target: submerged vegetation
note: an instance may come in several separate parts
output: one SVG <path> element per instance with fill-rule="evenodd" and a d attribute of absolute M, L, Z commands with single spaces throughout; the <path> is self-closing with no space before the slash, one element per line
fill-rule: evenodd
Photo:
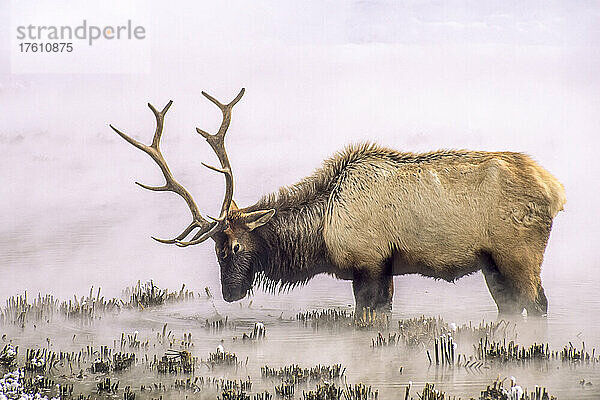
<path fill-rule="evenodd" d="M 139 280 L 136 285 L 126 288 L 123 292 L 122 298 L 105 299 L 101 294 L 101 287 L 94 294 L 94 287 L 90 288 L 89 295 L 78 298 L 75 294 L 72 300 L 61 301 L 48 294 L 43 296 L 39 294 L 30 302 L 27 293 L 11 297 L 6 302 L 6 306 L 0 309 L 0 325 L 12 324 L 24 327 L 26 323 L 49 322 L 57 316 L 61 316 L 67 319 L 71 319 L 85 324 L 102 317 L 105 313 L 112 313 L 130 309 L 141 309 L 179 302 L 193 300 L 195 296 L 193 292 L 186 290 L 184 284 L 180 290 L 175 292 L 158 288 L 151 280 L 143 285 Z"/>
<path fill-rule="evenodd" d="M 294 364 L 277 369 L 269 366 L 263 366 L 261 369 L 261 375 L 263 379 L 272 379 L 279 380 L 295 384 L 326 381 L 336 380 L 341 378 L 344 374 L 346 369 L 340 364 L 330 365 L 320 365 L 310 368 L 303 368 L 298 365 Z"/>
<path fill-rule="evenodd" d="M 545 388 L 536 387 L 534 391 L 530 392 L 521 388 L 512 381 L 509 386 L 505 387 L 503 381 L 497 380 L 482 391 L 477 400 L 556 400 L 556 397 L 549 395 Z M 426 383 L 422 391 L 417 394 L 419 400 L 462 400 L 460 398 L 436 389 L 434 384 Z M 411 400 L 416 399 L 410 395 L 410 385 L 406 390 L 404 400 Z M 476 400 L 474 397 L 468 400 Z"/>
<path fill-rule="evenodd" d="M 343 329 L 347 328 L 367 330 L 375 330 L 380 329 L 385 330 L 389 329 L 390 323 L 390 316 L 386 313 L 380 313 L 378 314 L 376 310 L 372 310 L 368 308 L 363 308 L 361 312 L 357 316 L 355 313 L 344 310 L 332 309 L 314 310 L 305 312 L 301 312 L 296 315 L 296 319 L 303 327 L 311 327 L 315 330 L 324 329 Z"/>
<path fill-rule="evenodd" d="M 209 288 L 205 289 L 207 296 L 199 296 L 183 288 L 174 292 L 159 288 L 151 281 L 124 289 L 122 299 L 104 299 L 100 289 L 90 291 L 89 296 L 60 301 L 49 295 L 28 299 L 27 294 L 11 297 L 0 311 L 0 327 L 14 334 L 3 333 L 0 355 L 0 399 L 41 399 L 54 397 L 63 399 L 122 398 L 126 400 L 198 397 L 204 399 L 264 400 L 279 399 L 327 400 L 373 400 L 383 398 L 443 400 L 460 398 L 434 388 L 438 381 L 414 386 L 409 382 L 412 369 L 395 366 L 390 372 L 398 382 L 395 396 L 367 383 L 350 381 L 348 368 L 341 363 L 303 365 L 294 363 L 282 366 L 260 365 L 253 358 L 281 336 L 281 332 L 266 334 L 267 328 L 263 322 L 240 321 L 217 313 Z M 339 335 L 357 335 L 364 343 L 364 351 L 379 354 L 393 354 L 395 358 L 441 371 L 471 371 L 480 374 L 492 368 L 526 368 L 541 361 L 547 368 L 596 366 L 600 360 L 594 349 L 578 348 L 571 343 L 561 349 L 551 349 L 548 344 L 521 345 L 516 342 L 517 330 L 515 323 L 504 321 L 458 325 L 444 321 L 441 317 L 420 317 L 391 322 L 389 316 L 365 309 L 358 316 L 348 310 L 324 309 L 297 313 L 293 324 L 279 316 L 279 328 L 289 326 L 301 331 L 307 328 L 326 331 L 324 337 L 333 340 Z M 209 301 L 215 313 L 209 318 L 192 318 L 198 326 L 172 327 L 170 322 L 152 321 L 150 331 L 146 327 L 131 333 L 120 332 L 116 339 L 98 345 L 91 334 L 125 310 L 145 310 L 139 315 L 148 315 L 148 309 L 201 298 Z M 550 400 L 554 398 L 540 385 L 529 391 L 507 379 L 495 381 L 481 390 L 479 400 Z M 65 337 L 58 341 L 39 327 L 50 326 L 53 320 L 58 324 L 71 323 L 75 330 L 71 340 Z M 46 337 L 45 341 L 30 343 L 19 338 L 26 333 Z M 295 348 L 282 348 L 292 362 L 297 355 Z M 216 350 L 207 355 L 205 341 L 215 342 Z M 581 391 L 594 386 L 586 374 Z M 378 362 L 377 356 L 364 362 Z M 224 348 L 235 345 L 235 352 Z M 350 377 L 360 371 L 353 369 Z"/>

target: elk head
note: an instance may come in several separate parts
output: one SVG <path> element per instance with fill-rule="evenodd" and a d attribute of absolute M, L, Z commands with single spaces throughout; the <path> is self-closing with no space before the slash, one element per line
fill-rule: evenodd
<path fill-rule="evenodd" d="M 241 299 L 251 290 L 257 266 L 260 262 L 261 240 L 254 230 L 268 222 L 276 212 L 271 209 L 248 212 L 238 209 L 233 200 L 234 181 L 231 166 L 225 148 L 224 139 L 231 120 L 232 107 L 242 98 L 245 90 L 241 89 L 238 95 L 229 104 L 223 104 L 205 92 L 201 94 L 219 107 L 223 116 L 221 126 L 216 134 L 210 134 L 196 127 L 196 131 L 205 138 L 219 159 L 220 168 L 201 163 L 206 167 L 225 176 L 225 193 L 219 216 L 215 218 L 208 216 L 209 221 L 202 217 L 190 193 L 175 180 L 160 150 L 160 140 L 162 135 L 165 115 L 173 102 L 169 101 L 160 113 L 151 103 L 147 103 L 156 118 L 156 128 L 152 142 L 149 146 L 137 141 L 111 125 L 112 129 L 125 140 L 151 157 L 160 168 L 165 178 L 165 184 L 161 186 L 150 186 L 134 182 L 143 188 L 154 191 L 169 191 L 180 195 L 186 202 L 192 214 L 192 221 L 179 235 L 172 239 L 152 238 L 162 243 L 185 247 L 201 243 L 211 238 L 215 241 L 215 248 L 221 271 L 222 294 L 225 300 L 229 302 Z M 195 230 L 196 232 L 191 239 L 186 240 Z"/>

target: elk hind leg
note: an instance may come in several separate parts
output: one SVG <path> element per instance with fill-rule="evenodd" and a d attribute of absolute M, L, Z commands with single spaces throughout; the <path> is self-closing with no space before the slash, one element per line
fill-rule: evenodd
<path fill-rule="evenodd" d="M 490 292 L 497 305 L 500 314 L 518 314 L 525 308 L 530 315 L 541 315 L 547 313 L 547 300 L 541 285 L 540 273 L 542 257 L 525 251 L 514 251 L 494 255 L 482 270 Z"/>
<path fill-rule="evenodd" d="M 519 305 L 518 296 L 514 289 L 507 279 L 493 266 L 486 267 L 482 269 L 483 274 L 490 293 L 498 308 L 498 313 L 502 315 L 509 314 L 515 314 L 520 312 Z"/>

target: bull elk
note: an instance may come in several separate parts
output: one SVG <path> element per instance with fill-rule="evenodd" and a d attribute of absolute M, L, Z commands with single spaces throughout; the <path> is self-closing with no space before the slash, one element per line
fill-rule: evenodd
<path fill-rule="evenodd" d="M 165 115 L 172 104 L 172 100 L 160 111 L 148 104 L 156 119 L 156 128 L 151 146 L 142 144 L 111 125 L 112 129 L 126 141 L 149 155 L 159 166 L 165 178 L 165 185 L 154 187 L 136 183 L 147 190 L 175 192 L 185 200 L 192 214 L 192 221 L 177 237 L 168 240 L 154 238 L 159 242 L 185 247 L 213 239 L 220 268 L 223 299 L 228 302 L 243 299 L 256 284 L 266 290 L 289 289 L 306 282 L 316 275 L 324 273 L 352 282 L 356 306 L 389 311 L 392 303 L 393 275 L 416 274 L 452 281 L 481 269 L 500 313 L 518 313 L 525 308 L 532 314 L 547 313 L 547 301 L 540 279 L 541 263 L 554 218 L 566 201 L 563 185 L 525 154 L 512 152 L 454 151 L 438 151 L 419 154 L 399 152 L 372 144 L 352 145 L 327 160 L 315 173 L 292 186 L 281 188 L 277 193 L 264 196 L 256 204 L 239 209 L 233 200 L 234 181 L 224 142 L 234 106 L 244 95 L 243 88 L 229 104 L 223 104 L 207 93 L 201 93 L 222 111 L 222 122 L 216 135 L 196 129 L 207 141 L 218 157 L 220 167 L 202 164 L 225 176 L 225 194 L 218 217 L 204 219 L 190 193 L 175 180 L 160 150 Z"/>

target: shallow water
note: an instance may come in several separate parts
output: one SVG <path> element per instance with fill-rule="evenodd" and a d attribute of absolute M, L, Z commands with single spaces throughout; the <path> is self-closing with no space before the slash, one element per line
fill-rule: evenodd
<path fill-rule="evenodd" d="M 346 380 L 350 383 L 362 382 L 379 390 L 380 399 L 391 399 L 403 396 L 407 384 L 412 381 L 414 397 L 426 382 L 434 382 L 437 388 L 456 396 L 476 396 L 497 378 L 515 377 L 519 385 L 533 390 L 535 385 L 545 386 L 551 394 L 561 398 L 597 399 L 600 394 L 600 364 L 590 365 L 563 364 L 559 361 L 530 362 L 525 366 L 491 364 L 479 369 L 430 365 L 424 348 L 410 349 L 401 346 L 373 348 L 370 341 L 377 335 L 377 330 L 330 329 L 324 328 L 316 330 L 295 320 L 298 311 L 324 308 L 351 309 L 347 284 L 321 278 L 294 293 L 278 296 L 258 294 L 252 298 L 229 304 L 199 294 L 196 300 L 137 311 L 124 311 L 117 315 L 106 315 L 90 324 L 58 319 L 49 323 L 28 324 L 24 329 L 13 326 L 1 326 L 0 332 L 21 348 L 48 348 L 55 351 L 79 351 L 92 344 L 96 349 L 105 345 L 118 351 L 121 334 L 132 335 L 136 332 L 140 341 L 150 340 L 149 350 L 136 352 L 139 359 L 156 354 L 160 357 L 167 350 L 156 338 L 166 324 L 173 337 L 180 341 L 184 334 L 192 334 L 194 347 L 188 349 L 196 358 L 205 359 L 220 344 L 228 351 L 236 353 L 242 364 L 236 368 L 211 368 L 201 365 L 195 371 L 196 376 L 212 376 L 239 379 L 252 378 L 254 392 L 272 389 L 277 382 L 260 378 L 260 368 L 265 365 L 280 367 L 292 364 L 309 367 L 319 364 L 342 364 L 346 369 Z M 422 315 L 441 316 L 448 322 L 460 324 L 467 322 L 496 321 L 496 313 L 480 275 L 474 275 L 454 285 L 411 277 L 398 279 L 390 331 L 395 331 L 396 320 Z M 594 318 L 585 318 L 584 305 L 575 312 L 554 305 L 546 319 L 518 318 L 510 322 L 503 336 L 526 346 L 536 343 L 549 343 L 551 349 L 560 350 L 571 341 L 579 349 L 584 340 L 588 350 L 600 343 L 598 323 Z M 167 386 L 185 375 L 161 376 L 141 365 L 123 373 L 111 375 L 113 381 L 119 379 L 122 388 L 129 384 L 140 396 L 139 386 L 161 381 Z M 96 384 L 104 375 L 85 371 L 83 379 L 75 379 L 65 367 L 59 367 L 55 376 L 66 374 L 67 381 L 76 382 L 76 390 L 94 394 Z M 267 332 L 266 339 L 261 341 L 241 341 L 242 333 L 252 331 L 255 322 L 264 322 Z M 233 325 L 220 331 L 205 329 L 205 321 L 225 317 Z M 457 343 L 457 353 L 473 354 L 472 343 L 466 341 Z M 594 295 L 595 288 L 585 285 L 577 289 L 581 298 Z M 173 390 L 163 393 L 165 398 L 181 398 L 181 392 Z M 204 390 L 201 398 L 214 398 L 216 391 Z M 594 382 L 593 387 L 583 387 L 578 383 L 582 380 Z M 439 304 L 440 300 L 448 302 L 442 309 Z M 297 386 L 297 391 L 308 387 Z"/>

